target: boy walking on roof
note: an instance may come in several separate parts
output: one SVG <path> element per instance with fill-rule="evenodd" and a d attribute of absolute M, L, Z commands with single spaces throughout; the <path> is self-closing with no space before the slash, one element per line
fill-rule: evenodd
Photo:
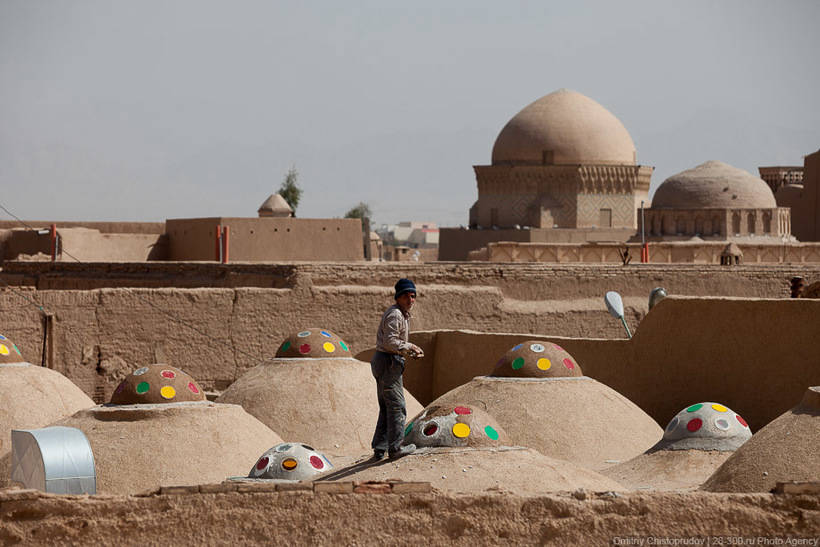
<path fill-rule="evenodd" d="M 402 278 L 395 285 L 395 304 L 386 310 L 383 315 L 377 333 L 376 352 L 371 360 L 371 370 L 377 384 L 377 393 L 380 412 L 371 445 L 374 459 L 381 459 L 386 451 L 391 459 L 396 459 L 413 452 L 416 447 L 412 444 L 402 446 L 403 432 L 406 416 L 402 374 L 405 368 L 405 357 L 420 358 L 424 356 L 422 349 L 418 346 L 409 342 L 409 330 L 410 310 L 414 305 L 417 293 L 415 284 L 410 279 Z"/>

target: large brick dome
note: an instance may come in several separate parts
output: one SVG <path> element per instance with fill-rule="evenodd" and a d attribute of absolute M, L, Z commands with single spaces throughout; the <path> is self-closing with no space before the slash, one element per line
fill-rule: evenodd
<path fill-rule="evenodd" d="M 746 171 L 719 161 L 712 160 L 667 178 L 658 188 L 652 199 L 652 209 L 769 209 L 777 207 L 773 193 L 766 182 Z"/>
<path fill-rule="evenodd" d="M 572 90 L 561 89 L 539 99 L 524 108 L 507 123 L 496 139 L 492 154 L 492 164 L 541 164 L 570 165 L 575 164 L 636 165 L 635 145 L 625 127 L 615 116 L 594 100 Z"/>

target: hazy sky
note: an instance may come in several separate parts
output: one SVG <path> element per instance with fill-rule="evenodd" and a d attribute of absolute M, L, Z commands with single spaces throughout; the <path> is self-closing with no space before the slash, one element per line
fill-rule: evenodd
<path fill-rule="evenodd" d="M 654 165 L 653 189 L 668 176 L 714 158 L 756 173 L 759 165 L 802 164 L 802 156 L 820 148 L 820 3 L 816 1 L 532 1 L 305 2 L 181 0 L 0 0 L 0 203 L 24 219 L 160 221 L 170 217 L 251 216 L 295 164 L 304 193 L 297 214 L 302 217 L 339 217 L 361 200 L 371 205 L 376 223 L 431 219 L 444 225 L 464 224 L 477 194 L 472 165 L 488 164 L 494 140 L 507 120 L 532 101 L 559 88 L 570 88 L 597 100 L 623 122 L 636 144 L 639 164 Z"/>

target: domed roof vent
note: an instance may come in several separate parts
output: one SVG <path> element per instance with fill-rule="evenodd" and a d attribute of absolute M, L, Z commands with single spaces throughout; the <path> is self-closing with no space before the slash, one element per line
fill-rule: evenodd
<path fill-rule="evenodd" d="M 276 193 L 269 196 L 258 209 L 258 213 L 259 217 L 289 217 L 293 215 L 293 210 L 284 198 L 280 194 Z"/>
<path fill-rule="evenodd" d="M 667 178 L 658 188 L 652 199 L 652 209 L 728 209 L 745 208 L 766 209 L 778 207 L 773 194 L 766 182 L 746 171 L 719 161 L 712 160 Z"/>
<path fill-rule="evenodd" d="M 635 165 L 636 155 L 634 142 L 620 120 L 597 102 L 575 91 L 560 89 L 535 101 L 520 111 L 506 124 L 497 137 L 492 153 L 492 164 L 553 164 L 557 165 L 592 164 Z"/>

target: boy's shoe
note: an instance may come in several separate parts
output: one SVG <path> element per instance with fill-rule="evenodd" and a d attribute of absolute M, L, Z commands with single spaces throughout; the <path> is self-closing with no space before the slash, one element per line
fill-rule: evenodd
<path fill-rule="evenodd" d="M 399 449 L 394 452 L 389 452 L 389 460 L 395 460 L 405 456 L 413 453 L 416 449 L 416 444 L 409 444 L 400 447 Z"/>

